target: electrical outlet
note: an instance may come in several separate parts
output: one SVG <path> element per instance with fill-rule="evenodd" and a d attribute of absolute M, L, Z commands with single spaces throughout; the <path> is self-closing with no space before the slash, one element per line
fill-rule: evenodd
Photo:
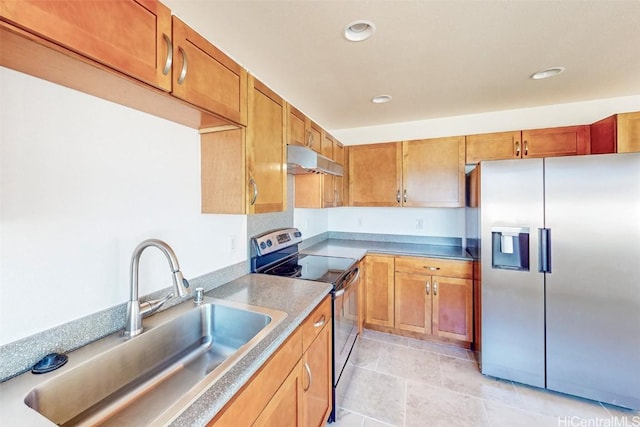
<path fill-rule="evenodd" d="M 229 236 L 229 249 L 232 253 L 237 251 L 237 236 L 233 235 L 231 236 Z"/>
<path fill-rule="evenodd" d="M 416 229 L 422 230 L 423 228 L 423 220 L 421 219 L 416 219 Z"/>
<path fill-rule="evenodd" d="M 362 227 L 363 223 L 362 217 L 358 217 L 357 220 L 357 225 L 360 227 Z"/>

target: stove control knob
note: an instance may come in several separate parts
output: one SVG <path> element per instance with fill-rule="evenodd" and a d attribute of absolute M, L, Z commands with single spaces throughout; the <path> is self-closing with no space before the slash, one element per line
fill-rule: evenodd
<path fill-rule="evenodd" d="M 300 231 L 296 231 L 295 233 L 294 231 L 294 237 L 301 237 L 301 233 Z"/>
<path fill-rule="evenodd" d="M 272 242 L 269 238 L 266 243 L 268 247 L 271 247 L 272 246 Z"/>
<path fill-rule="evenodd" d="M 260 248 L 264 250 L 264 248 L 265 250 L 267 246 L 265 242 L 264 241 L 260 243 Z"/>

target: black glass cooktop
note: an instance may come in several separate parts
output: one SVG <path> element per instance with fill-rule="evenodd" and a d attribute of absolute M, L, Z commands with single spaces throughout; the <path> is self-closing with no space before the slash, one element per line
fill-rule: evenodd
<path fill-rule="evenodd" d="M 329 283 L 333 283 L 351 267 L 355 261 L 354 259 L 311 255 L 306 255 L 302 254 L 294 257 L 284 262 L 266 270 L 262 273 L 281 276 L 292 277 Z"/>

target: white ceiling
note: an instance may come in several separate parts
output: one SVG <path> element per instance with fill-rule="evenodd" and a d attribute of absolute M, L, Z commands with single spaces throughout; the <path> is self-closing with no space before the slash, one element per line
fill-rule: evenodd
<path fill-rule="evenodd" d="M 473 1 L 377 0 L 162 0 L 172 11 L 214 44 L 327 130 L 334 130 L 451 116 L 640 94 L 640 0 Z M 373 37 L 361 43 L 348 42 L 343 36 L 345 25 L 360 19 L 372 21 L 377 28 Z M 565 73 L 547 80 L 532 80 L 528 77 L 535 71 L 552 66 L 566 66 Z M 371 97 L 388 93 L 394 100 L 387 104 L 372 104 Z"/>

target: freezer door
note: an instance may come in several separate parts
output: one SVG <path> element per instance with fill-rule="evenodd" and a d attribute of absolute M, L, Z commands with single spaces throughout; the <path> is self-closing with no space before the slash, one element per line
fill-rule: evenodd
<path fill-rule="evenodd" d="M 551 249 L 552 273 L 546 275 L 547 309 L 547 388 L 554 390 L 627 407 L 640 408 L 640 225 L 640 153 L 545 159 L 546 225 L 551 231 Z"/>
<path fill-rule="evenodd" d="M 482 271 L 482 340 L 481 369 L 483 374 L 511 380 L 540 387 L 545 387 L 544 286 L 544 275 L 538 272 L 538 228 L 543 227 L 543 159 L 526 159 L 482 162 L 481 167 L 481 249 Z M 492 268 L 492 228 L 496 230 L 516 228 L 529 228 L 529 269 L 521 270 Z"/>

